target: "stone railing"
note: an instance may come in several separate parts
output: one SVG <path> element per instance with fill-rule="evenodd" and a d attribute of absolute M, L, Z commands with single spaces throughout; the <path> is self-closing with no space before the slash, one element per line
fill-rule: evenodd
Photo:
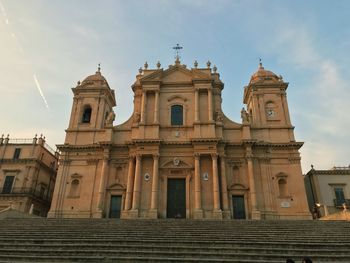
<path fill-rule="evenodd" d="M 51 196 L 47 194 L 47 189 L 44 191 L 32 188 L 11 188 L 13 189 L 7 188 L 0 188 L 0 197 L 6 195 L 7 197 L 10 196 L 19 196 L 23 195 L 24 196 L 28 196 L 36 198 L 46 202 L 50 202 L 51 200 Z"/>
<path fill-rule="evenodd" d="M 34 138 L 10 138 L 8 134 L 5 138 L 3 134 L 0 138 L 0 145 L 5 144 L 31 144 L 35 145 L 38 144 L 42 145 L 45 149 L 55 156 L 58 156 L 59 153 L 58 150 L 55 150 L 46 143 L 45 139 L 42 135 L 38 138 L 36 134 Z"/>

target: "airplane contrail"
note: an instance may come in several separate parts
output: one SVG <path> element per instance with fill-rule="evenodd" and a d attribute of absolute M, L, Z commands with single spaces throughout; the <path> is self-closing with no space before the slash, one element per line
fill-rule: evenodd
<path fill-rule="evenodd" d="M 41 96 L 47 108 L 49 109 L 49 105 L 48 104 L 41 88 L 38 80 L 35 74 L 33 74 L 34 81 Z"/>
<path fill-rule="evenodd" d="M 9 20 L 8 20 L 6 12 L 4 7 L 1 1 L 0 2 L 0 8 L 3 15 L 5 19 L 5 23 L 8 24 L 9 24 Z"/>

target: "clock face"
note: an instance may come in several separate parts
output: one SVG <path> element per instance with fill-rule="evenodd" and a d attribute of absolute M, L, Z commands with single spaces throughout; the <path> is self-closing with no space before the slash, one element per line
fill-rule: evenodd
<path fill-rule="evenodd" d="M 267 116 L 270 117 L 274 117 L 275 115 L 275 114 L 274 110 L 270 109 L 268 109 L 267 112 Z"/>

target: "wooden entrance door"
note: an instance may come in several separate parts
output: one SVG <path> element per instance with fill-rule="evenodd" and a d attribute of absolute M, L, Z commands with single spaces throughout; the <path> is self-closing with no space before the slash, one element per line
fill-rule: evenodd
<path fill-rule="evenodd" d="M 186 179 L 168 179 L 167 190 L 167 218 L 186 218 Z"/>
<path fill-rule="evenodd" d="M 112 218 L 120 218 L 121 208 L 121 204 L 122 196 L 111 196 L 110 206 L 110 210 L 109 217 Z"/>
<path fill-rule="evenodd" d="M 244 196 L 232 196 L 233 210 L 233 218 L 236 219 L 246 219 L 245 208 L 244 200 Z"/>

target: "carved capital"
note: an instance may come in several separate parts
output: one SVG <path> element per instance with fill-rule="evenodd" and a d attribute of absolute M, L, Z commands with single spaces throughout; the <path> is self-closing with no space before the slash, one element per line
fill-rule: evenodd
<path fill-rule="evenodd" d="M 199 161 L 200 157 L 200 153 L 195 153 L 194 155 L 195 159 L 198 159 Z"/>

